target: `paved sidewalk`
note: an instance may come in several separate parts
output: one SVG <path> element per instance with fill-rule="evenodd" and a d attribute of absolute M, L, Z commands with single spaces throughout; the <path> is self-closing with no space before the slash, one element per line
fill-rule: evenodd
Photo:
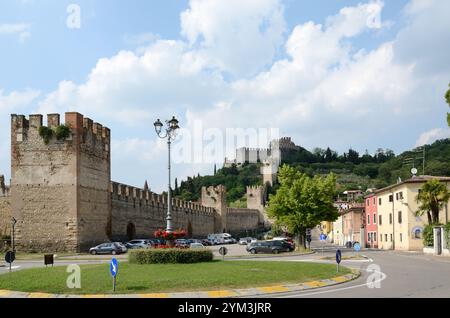
<path fill-rule="evenodd" d="M 164 293 L 127 294 L 117 295 L 111 294 L 77 295 L 53 294 L 36 292 L 28 293 L 4 290 L 0 290 L 0 298 L 222 298 L 245 297 L 254 297 L 262 295 L 267 295 L 280 293 L 300 291 L 335 285 L 351 281 L 359 277 L 360 273 L 354 270 L 353 273 L 336 277 L 329 279 L 308 282 L 300 284 L 284 284 L 244 289 L 235 289 L 223 290 L 188 292 Z"/>

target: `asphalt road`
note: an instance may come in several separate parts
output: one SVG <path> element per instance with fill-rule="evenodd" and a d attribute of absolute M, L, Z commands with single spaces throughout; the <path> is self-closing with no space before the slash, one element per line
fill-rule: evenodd
<path fill-rule="evenodd" d="M 417 253 L 385 251 L 373 251 L 363 250 L 358 254 L 366 258 L 355 260 L 343 260 L 342 265 L 357 269 L 361 272 L 361 277 L 351 282 L 319 289 L 293 293 L 285 293 L 275 294 L 270 297 L 293 298 L 308 297 L 321 298 L 391 298 L 416 297 L 420 298 L 433 297 L 450 297 L 450 258 L 429 256 Z M 337 247 L 331 246 L 324 246 L 316 245 L 316 253 L 311 255 L 280 257 L 252 258 L 252 256 L 239 259 L 281 261 L 336 263 L 323 258 L 328 257 L 334 258 Z M 109 263 L 110 256 L 104 259 L 80 260 L 70 259 L 57 261 L 55 265 L 60 266 L 75 264 Z M 17 270 L 43 266 L 43 260 L 14 261 L 13 270 Z M 6 273 L 10 270 L 5 263 L 0 262 L 0 274 Z M 343 257 L 357 255 L 352 250 L 342 249 Z M 240 249 L 242 247 L 234 247 Z"/>
<path fill-rule="evenodd" d="M 293 293 L 275 294 L 271 297 L 290 298 L 409 298 L 450 298 L 450 258 L 427 256 L 419 253 L 384 251 L 362 251 L 361 254 L 369 258 L 365 261 L 343 261 L 343 265 L 360 270 L 362 276 L 351 282 L 320 289 Z M 335 248 L 325 251 L 324 256 L 335 256 Z M 306 261 L 298 258 L 290 261 Z M 343 255 L 352 252 L 344 251 Z"/>

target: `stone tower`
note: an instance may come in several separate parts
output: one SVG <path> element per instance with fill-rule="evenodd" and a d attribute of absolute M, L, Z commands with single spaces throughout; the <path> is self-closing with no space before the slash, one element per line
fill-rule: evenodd
<path fill-rule="evenodd" d="M 259 211 L 260 213 L 260 223 L 264 222 L 265 223 L 267 219 L 265 212 L 265 186 L 248 186 L 247 189 L 247 208 L 250 209 L 254 209 Z"/>
<path fill-rule="evenodd" d="M 279 167 L 279 163 L 272 159 L 268 159 L 263 162 L 263 163 L 260 171 L 263 177 L 263 185 L 268 186 L 272 187 L 276 180 Z"/>
<path fill-rule="evenodd" d="M 217 186 L 203 187 L 202 190 L 201 201 L 201 205 L 208 207 L 214 208 L 216 211 L 214 221 L 214 232 L 217 233 L 227 232 L 227 208 L 226 191 L 226 187 L 222 185 Z"/>
<path fill-rule="evenodd" d="M 69 134 L 58 140 L 54 132 L 47 144 L 40 133 L 43 122 L 43 115 L 30 115 L 28 120 L 24 115 L 11 115 L 11 191 L 12 213 L 16 220 L 16 241 L 19 250 L 35 250 L 52 252 L 61 251 L 85 251 L 89 247 L 109 239 L 111 228 L 111 197 L 109 192 L 110 178 L 110 130 L 78 113 L 65 113 L 65 125 L 70 128 Z M 47 118 L 47 127 L 54 131 L 60 126 L 60 114 L 49 114 Z"/>

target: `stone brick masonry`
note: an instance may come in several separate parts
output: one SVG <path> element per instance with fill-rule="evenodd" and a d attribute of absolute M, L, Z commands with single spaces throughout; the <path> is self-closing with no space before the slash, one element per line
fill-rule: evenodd
<path fill-rule="evenodd" d="M 47 144 L 38 132 L 43 125 L 43 115 L 30 115 L 28 120 L 24 115 L 11 115 L 11 184 L 10 189 L 6 187 L 4 180 L 0 180 L 2 185 L 0 191 L 0 234 L 9 233 L 11 215 L 17 219 L 16 232 L 16 245 L 19 250 L 44 252 L 85 251 L 92 246 L 108 240 L 125 240 L 137 237 L 151 237 L 156 229 L 164 228 L 167 205 L 166 197 L 151 192 L 146 189 L 139 189 L 111 181 L 110 158 L 110 130 L 78 113 L 65 113 L 65 125 L 70 128 L 70 135 L 60 140 L 53 136 Z M 247 230 L 256 229 L 264 224 L 263 209 L 260 198 L 252 197 L 253 209 L 231 209 L 226 207 L 226 188 L 220 187 L 206 190 L 202 194 L 202 204 L 173 200 L 172 205 L 175 228 L 185 229 L 190 236 L 203 236 L 214 232 Z M 47 128 L 55 129 L 60 126 L 60 114 L 51 114 L 47 116 Z M 252 196 L 263 191 L 251 189 Z"/>

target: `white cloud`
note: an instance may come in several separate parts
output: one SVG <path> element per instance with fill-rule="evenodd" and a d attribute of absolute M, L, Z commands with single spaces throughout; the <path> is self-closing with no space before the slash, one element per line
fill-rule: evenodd
<path fill-rule="evenodd" d="M 10 179 L 10 156 L 5 154 L 10 154 L 10 114 L 15 113 L 22 113 L 25 109 L 29 108 L 40 95 L 39 91 L 29 89 L 24 91 L 13 91 L 7 94 L 0 88 L 0 137 L 0 154 L 0 173 L 5 175 L 6 179 Z"/>
<path fill-rule="evenodd" d="M 415 147 L 419 147 L 425 145 L 430 144 L 437 140 L 450 138 L 450 129 L 444 128 L 445 129 L 439 128 L 435 128 L 420 135 L 416 142 Z"/>
<path fill-rule="evenodd" d="M 190 0 L 189 9 L 181 14 L 182 35 L 186 37 L 190 45 L 198 49 L 196 53 L 209 62 L 213 66 L 237 76 L 251 76 L 273 61 L 276 51 L 282 43 L 286 25 L 283 14 L 284 9 L 279 0 L 249 0 L 245 1 L 237 0 Z"/>
<path fill-rule="evenodd" d="M 54 92 L 49 93 L 39 103 L 38 111 L 43 113 L 73 111 L 78 111 L 112 128 L 114 138 L 113 151 L 113 173 L 118 181 L 140 184 L 143 173 L 154 186 L 164 184 L 166 150 L 151 141 L 152 123 L 157 117 L 164 119 L 174 115 L 180 118 L 182 127 L 193 129 L 197 120 L 201 120 L 204 128 L 253 127 L 280 128 L 281 134 L 292 136 L 296 142 L 308 148 L 329 146 L 340 151 L 353 147 L 362 151 L 367 148 L 372 151 L 379 147 L 406 150 L 415 143 L 410 138 L 428 130 L 422 140 L 432 140 L 432 136 L 442 134 L 442 130 L 434 131 L 439 119 L 444 123 L 446 110 L 442 95 L 448 86 L 449 63 L 441 57 L 450 55 L 450 19 L 444 19 L 442 1 L 413 1 L 405 11 L 406 23 L 397 36 L 373 49 L 369 50 L 357 46 L 356 38 L 363 33 L 377 32 L 369 22 L 373 6 L 383 9 L 383 2 L 371 2 L 341 9 L 338 13 L 322 21 L 311 21 L 295 26 L 282 43 L 285 27 L 282 5 L 277 1 L 209 1 L 191 0 L 189 9 L 181 14 L 183 40 L 157 39 L 136 51 L 122 51 L 111 57 L 100 59 L 90 72 L 85 82 L 80 84 L 63 80 Z M 212 167 L 194 165 L 175 165 L 175 176 L 191 175 L 197 168 L 205 172 Z M 285 52 L 285 57 L 273 62 L 275 51 L 281 47 Z M 433 32 L 440 34 L 440 38 L 431 40 Z"/>
<path fill-rule="evenodd" d="M 19 24 L 0 24 L 0 35 L 14 35 L 18 36 L 20 42 L 25 42 L 31 35 L 30 29 L 30 25 L 22 23 L 17 23 Z"/>

